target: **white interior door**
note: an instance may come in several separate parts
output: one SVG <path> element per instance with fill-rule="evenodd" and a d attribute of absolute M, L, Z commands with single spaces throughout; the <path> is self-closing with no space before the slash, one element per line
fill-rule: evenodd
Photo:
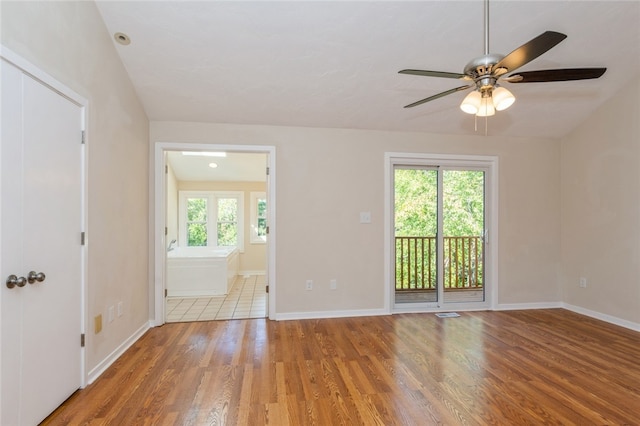
<path fill-rule="evenodd" d="M 82 221 L 82 147 L 81 143 L 82 111 L 81 107 L 2 59 L 1 64 L 2 91 L 1 204 L 1 278 L 2 409 L 0 425 L 36 425 L 82 385 L 80 334 L 82 329 L 82 247 L 80 241 Z"/>

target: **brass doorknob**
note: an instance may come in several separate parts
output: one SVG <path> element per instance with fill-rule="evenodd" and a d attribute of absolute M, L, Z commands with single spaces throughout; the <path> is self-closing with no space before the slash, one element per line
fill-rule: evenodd
<path fill-rule="evenodd" d="M 37 282 L 41 282 L 45 280 L 46 277 L 44 273 L 41 272 L 37 273 L 34 271 L 30 271 L 27 277 L 27 281 L 31 284 L 32 284 L 37 281 Z"/>

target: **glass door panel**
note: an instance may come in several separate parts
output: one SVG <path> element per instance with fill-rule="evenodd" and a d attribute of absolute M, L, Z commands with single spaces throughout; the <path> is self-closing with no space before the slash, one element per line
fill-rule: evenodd
<path fill-rule="evenodd" d="M 442 255 L 443 267 L 443 299 L 445 303 L 483 302 L 485 298 L 484 285 L 484 256 L 485 214 L 485 172 L 481 170 L 457 170 L 442 170 L 442 195 L 443 213 L 442 217 L 443 239 L 442 243 L 443 251 Z"/>
<path fill-rule="evenodd" d="M 395 166 L 394 171 L 394 228 L 395 250 L 395 303 L 435 303 L 439 301 L 437 261 L 438 201 L 438 170 L 434 168 L 403 166 Z"/>

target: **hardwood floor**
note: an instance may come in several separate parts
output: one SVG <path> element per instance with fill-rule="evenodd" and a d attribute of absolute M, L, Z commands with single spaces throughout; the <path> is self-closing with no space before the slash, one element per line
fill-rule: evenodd
<path fill-rule="evenodd" d="M 75 394 L 42 424 L 183 425 L 259 425 L 263 424 L 284 425 L 419 425 L 519 425 L 523 424 L 601 425 L 640 425 L 640 333 L 559 309 L 545 310 L 493 312 L 463 312 L 459 318 L 441 319 L 432 314 L 406 314 L 390 316 L 273 322 L 263 319 L 167 324 L 149 331 L 93 384 Z"/>

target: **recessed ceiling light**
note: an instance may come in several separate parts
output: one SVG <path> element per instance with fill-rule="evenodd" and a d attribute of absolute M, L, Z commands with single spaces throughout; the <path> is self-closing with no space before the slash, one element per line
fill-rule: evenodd
<path fill-rule="evenodd" d="M 211 163 L 209 163 L 209 167 L 212 168 L 217 168 L 218 166 L 218 164 L 213 162 Z"/>
<path fill-rule="evenodd" d="M 116 41 L 117 42 L 122 45 L 129 45 L 131 41 L 129 37 L 125 34 L 120 32 L 118 32 L 114 34 L 114 38 Z"/>

